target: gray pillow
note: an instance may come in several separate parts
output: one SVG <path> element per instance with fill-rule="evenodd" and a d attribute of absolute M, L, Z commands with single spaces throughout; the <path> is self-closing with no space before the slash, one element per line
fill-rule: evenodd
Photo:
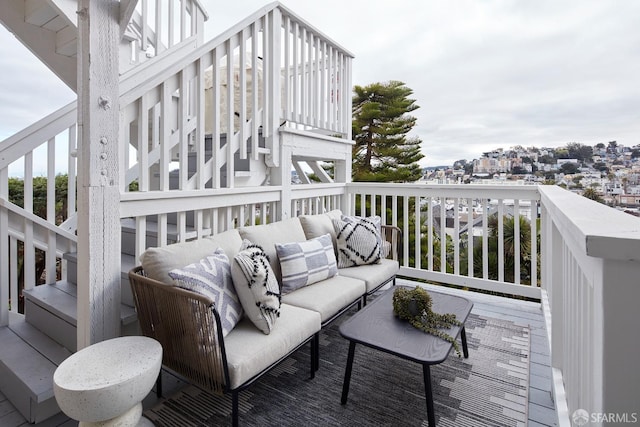
<path fill-rule="evenodd" d="M 338 267 L 342 268 L 379 263 L 381 258 L 381 237 L 378 226 L 379 222 L 378 216 L 378 223 L 370 218 L 354 217 L 350 217 L 347 221 L 340 219 L 332 219 L 336 233 L 338 256 Z"/>
<path fill-rule="evenodd" d="M 295 242 L 275 245 L 281 268 L 282 274 L 282 294 L 286 294 L 300 288 L 326 279 L 335 276 L 338 272 L 336 259 L 331 237 L 328 233 L 322 236 L 302 242 Z"/>
<path fill-rule="evenodd" d="M 213 254 L 185 267 L 171 270 L 168 274 L 175 282 L 176 286 L 204 295 L 213 301 L 221 321 L 223 337 L 228 334 L 240 320 L 243 310 L 232 280 L 229 260 L 223 250 L 218 248 Z"/>
<path fill-rule="evenodd" d="M 269 334 L 273 328 L 280 314 L 281 296 L 278 282 L 271 267 L 267 256 L 261 246 L 253 244 L 245 239 L 239 252 L 234 258 L 234 262 L 231 268 L 232 277 L 242 306 L 248 318 L 265 334 Z"/>

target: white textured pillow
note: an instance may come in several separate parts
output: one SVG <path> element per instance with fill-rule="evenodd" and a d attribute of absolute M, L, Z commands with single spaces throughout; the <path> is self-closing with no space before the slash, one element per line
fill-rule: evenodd
<path fill-rule="evenodd" d="M 381 237 L 378 226 L 379 224 L 379 216 L 378 219 L 378 224 L 369 218 L 355 217 L 351 217 L 346 221 L 342 219 L 332 219 L 336 233 L 338 256 L 338 267 L 340 268 L 379 263 L 381 258 Z"/>
<path fill-rule="evenodd" d="M 168 274 L 175 282 L 176 286 L 204 295 L 212 300 L 220 317 L 223 336 L 228 334 L 240 320 L 243 310 L 232 280 L 229 260 L 223 250 L 218 248 L 213 254 L 185 267 L 171 270 Z"/>
<path fill-rule="evenodd" d="M 295 242 L 275 245 L 280 263 L 282 274 L 282 294 L 288 293 L 300 288 L 326 279 L 334 276 L 338 273 L 336 259 L 331 237 L 328 233 L 319 237 L 302 242 Z"/>
<path fill-rule="evenodd" d="M 231 268 L 232 277 L 242 306 L 248 318 L 265 334 L 269 334 L 273 328 L 276 320 L 280 314 L 281 296 L 278 282 L 271 267 L 267 256 L 261 246 L 253 244 L 245 239 L 239 252 L 234 258 L 234 262 Z"/>

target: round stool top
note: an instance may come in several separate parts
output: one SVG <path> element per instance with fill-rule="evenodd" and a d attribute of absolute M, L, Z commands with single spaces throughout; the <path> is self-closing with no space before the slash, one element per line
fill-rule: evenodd
<path fill-rule="evenodd" d="M 121 414 L 139 402 L 149 393 L 159 373 L 162 361 L 162 347 L 155 339 L 139 336 L 126 336 L 103 341 L 85 348 L 72 355 L 61 363 L 54 373 L 54 392 L 60 408 L 70 417 L 82 421 L 100 421 L 110 419 Z"/>

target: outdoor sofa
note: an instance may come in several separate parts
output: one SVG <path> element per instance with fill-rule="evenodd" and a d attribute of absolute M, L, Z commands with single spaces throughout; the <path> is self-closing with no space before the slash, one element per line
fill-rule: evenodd
<path fill-rule="evenodd" d="M 319 330 L 352 307 L 366 304 L 366 298 L 381 287 L 394 281 L 398 269 L 397 250 L 401 237 L 397 227 L 379 225 L 379 217 L 361 218 L 343 216 L 339 209 L 323 214 L 301 216 L 269 224 L 241 227 L 198 240 L 147 249 L 141 257 L 142 265 L 133 269 L 129 275 L 142 333 L 159 341 L 163 348 L 163 366 L 203 389 L 216 393 L 232 393 L 232 425 L 238 425 L 238 393 L 307 342 L 311 346 L 310 369 L 312 379 L 319 366 Z M 230 300 L 226 290 L 216 295 L 199 288 L 202 274 L 212 281 L 232 282 L 244 314 L 238 316 L 237 301 Z M 378 251 L 377 256 L 372 238 L 377 239 Z"/>

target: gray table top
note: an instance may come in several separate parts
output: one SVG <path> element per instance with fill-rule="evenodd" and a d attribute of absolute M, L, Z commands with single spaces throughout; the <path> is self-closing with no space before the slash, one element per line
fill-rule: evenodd
<path fill-rule="evenodd" d="M 415 328 L 407 322 L 396 317 L 393 312 L 392 300 L 395 287 L 392 288 L 376 298 L 365 307 L 343 323 L 339 328 L 341 335 L 350 341 L 365 345 L 418 363 L 430 365 L 440 363 L 446 359 L 453 347 L 449 342 Z M 432 301 L 432 308 L 438 314 L 454 313 L 459 321 L 465 322 L 472 308 L 473 304 L 465 298 L 429 291 Z M 452 337 L 457 338 L 462 328 L 458 326 L 442 330 Z"/>

